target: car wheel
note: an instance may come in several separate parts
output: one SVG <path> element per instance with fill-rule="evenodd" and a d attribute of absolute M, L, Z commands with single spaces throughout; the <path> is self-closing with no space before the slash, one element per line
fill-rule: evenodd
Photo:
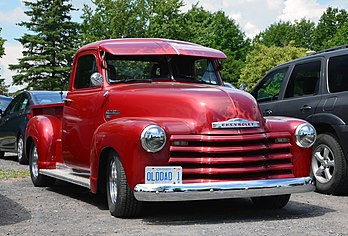
<path fill-rule="evenodd" d="M 289 194 L 285 195 L 268 196 L 260 197 L 253 197 L 251 198 L 254 205 L 259 208 L 264 209 L 280 209 L 284 207 L 288 202 L 290 198 L 291 195 Z"/>
<path fill-rule="evenodd" d="M 34 143 L 31 145 L 29 159 L 30 173 L 31 179 L 35 187 L 47 187 L 51 186 L 55 183 L 55 179 L 51 177 L 45 176 L 39 173 L 38 161 L 39 159 L 37 149 L 35 144 Z"/>
<path fill-rule="evenodd" d="M 18 162 L 21 164 L 28 164 L 28 161 L 24 155 L 24 144 L 22 135 L 21 134 L 18 138 L 17 143 L 17 152 Z"/>
<path fill-rule="evenodd" d="M 133 193 L 128 185 L 124 169 L 122 163 L 116 155 L 112 155 L 108 158 L 107 167 L 106 186 L 107 192 L 106 190 L 108 204 L 111 215 L 122 218 L 129 218 L 136 217 L 140 212 L 141 206 L 141 202 L 136 200 Z"/>
<path fill-rule="evenodd" d="M 340 145 L 335 136 L 328 134 L 319 134 L 316 142 L 313 147 L 313 152 L 311 166 L 311 175 L 315 178 L 317 191 L 322 193 L 329 194 L 338 194 L 336 195 L 346 194 L 348 190 L 347 162 L 347 161 Z"/>

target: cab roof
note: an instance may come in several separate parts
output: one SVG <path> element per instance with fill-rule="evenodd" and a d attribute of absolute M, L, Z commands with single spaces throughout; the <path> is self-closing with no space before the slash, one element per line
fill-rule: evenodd
<path fill-rule="evenodd" d="M 121 55 L 123 56 L 128 55 L 132 56 L 141 55 L 176 55 L 191 56 L 211 58 L 221 59 L 225 59 L 226 55 L 222 52 L 218 50 L 206 47 L 196 44 L 188 42 L 174 40 L 154 38 L 125 38 L 123 39 L 111 39 L 99 41 L 85 45 L 78 50 L 77 54 L 83 51 L 96 49 L 102 51 L 104 51 L 113 55 Z"/>

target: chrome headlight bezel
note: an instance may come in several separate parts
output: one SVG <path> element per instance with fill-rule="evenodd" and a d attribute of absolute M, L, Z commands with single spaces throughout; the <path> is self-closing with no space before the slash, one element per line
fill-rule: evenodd
<path fill-rule="evenodd" d="M 310 148 L 315 143 L 317 136 L 315 128 L 310 124 L 308 123 L 303 123 L 296 128 L 295 135 L 296 144 L 300 147 L 305 148 Z"/>
<path fill-rule="evenodd" d="M 142 132 L 140 138 L 142 146 L 147 152 L 149 152 L 153 153 L 162 150 L 166 143 L 166 134 L 164 130 L 164 129 L 157 125 L 150 125 L 146 127 L 145 127 Z"/>

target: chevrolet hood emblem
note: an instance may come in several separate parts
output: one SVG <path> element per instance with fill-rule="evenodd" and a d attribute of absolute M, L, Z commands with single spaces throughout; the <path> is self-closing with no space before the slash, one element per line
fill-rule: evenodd
<path fill-rule="evenodd" d="M 233 128 L 251 128 L 260 127 L 260 125 L 259 121 L 250 121 L 245 119 L 239 118 L 235 118 L 227 121 L 217 122 L 213 122 L 212 124 L 212 128 L 214 129 Z"/>

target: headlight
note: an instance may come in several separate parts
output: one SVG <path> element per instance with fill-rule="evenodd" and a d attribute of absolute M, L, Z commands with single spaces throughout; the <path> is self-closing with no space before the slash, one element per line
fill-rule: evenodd
<path fill-rule="evenodd" d="M 148 152 L 157 152 L 161 150 L 165 145 L 166 141 L 166 135 L 164 130 L 160 127 L 156 125 L 151 125 L 149 126 L 148 126 L 142 131 L 141 136 L 141 143 L 143 148 Z"/>
<path fill-rule="evenodd" d="M 310 124 L 309 123 L 305 123 L 300 125 L 296 128 L 295 135 L 296 144 L 301 147 L 306 148 L 307 148 L 311 147 L 314 143 L 316 139 L 316 132 L 314 127 Z"/>

